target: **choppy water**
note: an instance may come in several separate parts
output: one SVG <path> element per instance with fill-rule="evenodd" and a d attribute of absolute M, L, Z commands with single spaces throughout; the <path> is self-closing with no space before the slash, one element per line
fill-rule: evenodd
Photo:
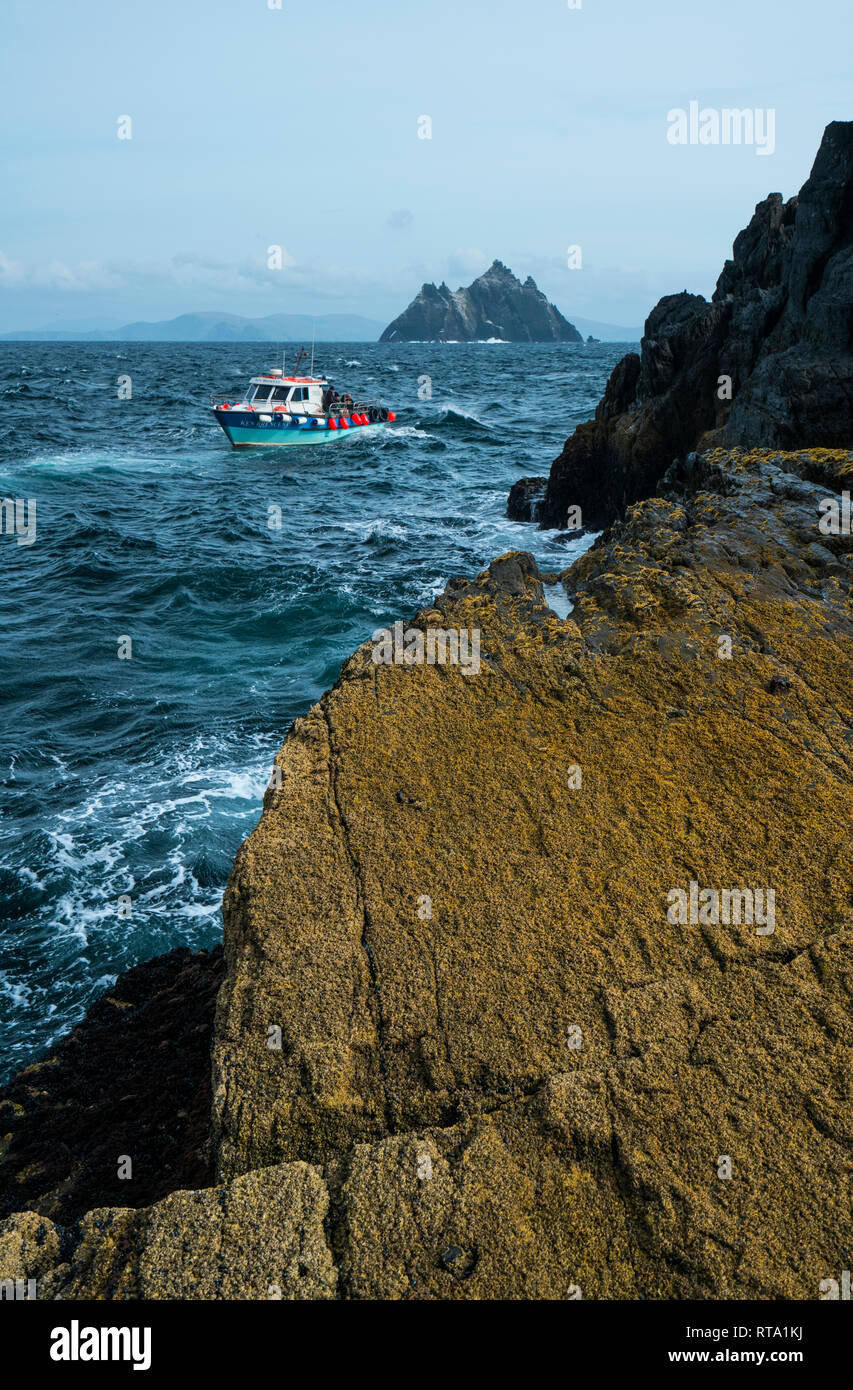
<path fill-rule="evenodd" d="M 237 845 L 256 823 L 273 756 L 290 722 L 335 681 L 342 660 L 377 627 L 411 615 L 456 574 L 471 575 L 508 548 L 530 548 L 547 569 L 565 565 L 582 547 L 504 518 L 507 488 L 523 474 L 544 473 L 573 426 L 590 415 L 624 345 L 324 345 L 316 363 L 340 386 L 393 406 L 397 423 L 380 437 L 358 437 L 303 451 L 233 451 L 205 406 L 213 390 L 231 394 L 276 358 L 261 345 L 0 345 L 0 496 L 36 500 L 36 542 L 28 547 L 3 533 L 0 640 L 0 1079 L 43 1052 L 123 969 L 179 944 L 208 945 L 219 937 L 221 895 Z M 133 399 L 119 400 L 117 378 L 130 374 Z M 118 660 L 119 638 L 132 638 L 132 660 Z M 281 530 L 268 528 L 270 505 L 282 508 Z M 417 396 L 422 377 L 431 377 L 432 399 Z M 132 898 L 132 916 L 118 914 L 122 895 Z"/>

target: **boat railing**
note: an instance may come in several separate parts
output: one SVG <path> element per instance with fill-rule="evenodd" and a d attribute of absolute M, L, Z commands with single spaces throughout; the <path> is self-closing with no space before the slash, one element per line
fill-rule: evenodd
<path fill-rule="evenodd" d="M 236 400 L 227 400 L 222 394 L 216 394 L 210 396 L 210 401 L 213 408 L 218 409 L 233 409 L 238 408 L 245 411 L 255 411 L 258 407 L 252 404 L 248 404 L 238 395 Z"/>

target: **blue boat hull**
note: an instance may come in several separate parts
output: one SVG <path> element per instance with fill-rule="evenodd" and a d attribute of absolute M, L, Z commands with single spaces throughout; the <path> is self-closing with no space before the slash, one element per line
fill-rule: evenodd
<path fill-rule="evenodd" d="M 352 424 L 348 429 L 330 429 L 324 424 L 307 423 L 303 425 L 294 422 L 285 414 L 274 414 L 268 422 L 262 422 L 255 413 L 232 410 L 215 410 L 216 418 L 233 447 L 271 447 L 304 446 L 322 444 L 353 435 L 373 434 L 385 428 L 387 422 L 378 422 L 360 426 Z"/>

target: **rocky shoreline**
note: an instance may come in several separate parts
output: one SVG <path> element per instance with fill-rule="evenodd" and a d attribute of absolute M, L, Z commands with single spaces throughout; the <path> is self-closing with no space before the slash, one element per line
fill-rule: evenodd
<path fill-rule="evenodd" d="M 560 576 L 542 576 L 526 551 L 503 555 L 473 580 L 457 579 L 408 628 L 477 633 L 478 666 L 378 661 L 367 642 L 344 664 L 338 682 L 287 734 L 258 827 L 239 850 L 224 900 L 224 954 L 177 952 L 128 973 L 52 1056 L 18 1076 L 0 1098 L 0 1279 L 35 1279 L 42 1299 L 812 1299 L 853 1260 L 853 921 L 848 874 L 853 786 L 853 541 L 850 523 L 849 311 L 851 126 L 830 125 L 800 202 L 769 198 L 738 242 L 712 305 L 676 295 L 651 315 L 641 357 L 619 364 L 594 422 L 577 430 L 546 481 L 526 478 L 516 494 L 532 519 L 558 521 L 570 503 L 609 528 Z M 739 391 L 718 419 L 713 388 L 723 342 Z M 133 1158 L 132 1180 L 116 1177 L 121 1156 Z"/>
<path fill-rule="evenodd" d="M 565 620 L 549 609 L 534 561 L 523 553 L 502 557 L 473 582 L 457 581 L 415 623 L 480 627 L 484 660 L 476 679 L 448 666 L 375 666 L 368 643 L 346 663 L 336 687 L 293 728 L 276 761 L 283 775 L 237 860 L 225 903 L 227 972 L 214 1027 L 213 1150 L 219 1183 L 132 1208 L 101 1207 L 68 1226 L 25 1211 L 0 1227 L 0 1277 L 37 1277 L 41 1297 L 267 1297 L 273 1285 L 287 1298 L 563 1298 L 574 1285 L 590 1298 L 806 1298 L 850 1256 L 851 913 L 846 871 L 853 775 L 853 542 L 817 531 L 826 484 L 807 480 L 816 469 L 841 489 L 853 466 L 849 452 L 712 452 L 669 472 L 658 496 L 638 504 L 561 577 L 575 607 Z M 772 935 L 745 924 L 673 925 L 667 918 L 668 891 L 691 885 L 772 885 L 777 906 Z"/>

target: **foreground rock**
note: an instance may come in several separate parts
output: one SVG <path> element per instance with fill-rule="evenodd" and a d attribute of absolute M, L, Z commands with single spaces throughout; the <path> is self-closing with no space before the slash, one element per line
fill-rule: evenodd
<path fill-rule="evenodd" d="M 523 283 L 497 259 L 489 269 L 468 287 L 452 291 L 445 285 L 425 284 L 407 309 L 384 330 L 379 342 L 436 341 L 480 341 L 498 339 L 519 342 L 583 342 L 582 336 L 545 297 L 530 277 Z"/>
<path fill-rule="evenodd" d="M 454 585 L 420 623 L 481 629 L 485 665 L 477 677 L 444 667 L 376 667 L 366 646 L 346 665 L 337 688 L 296 725 L 278 760 L 283 782 L 239 856 L 226 902 L 228 977 L 220 997 L 215 1044 L 215 1115 L 222 1177 L 287 1159 L 328 1165 L 362 1143 L 379 1162 L 381 1138 L 453 1129 L 479 1115 L 487 1131 L 513 1113 L 531 1149 L 554 1161 L 548 1180 L 496 1156 L 477 1160 L 485 1207 L 493 1184 L 506 1179 L 503 1231 L 552 1229 L 566 1256 L 558 1277 L 574 1276 L 590 1296 L 816 1296 L 815 1270 L 836 1265 L 852 1232 L 843 1176 L 850 1133 L 850 913 L 845 847 L 849 841 L 853 721 L 850 539 L 819 534 L 821 487 L 798 476 L 813 460 L 718 456 L 672 479 L 673 498 L 647 501 L 568 572 L 577 607 L 565 623 L 548 610 L 530 557 L 505 557 L 474 583 Z M 758 935 L 754 925 L 670 924 L 666 906 L 671 888 L 772 887 L 778 907 L 773 934 Z M 562 1141 L 539 1131 L 542 1104 L 555 1087 L 564 1100 Z M 366 1208 L 358 1239 L 381 1241 L 382 1203 Z M 848 456 L 824 456 L 823 467 L 841 481 Z M 283 1028 L 282 1052 L 267 1047 L 269 1027 Z M 723 1156 L 734 1165 L 730 1181 L 716 1175 Z M 718 656 L 720 636 L 731 640 L 731 659 Z M 449 1224 L 442 1238 L 464 1250 Z"/>
<path fill-rule="evenodd" d="M 219 996 L 214 1042 L 214 1137 L 220 1187 L 172 1194 L 142 1210 L 99 1209 L 64 1227 L 27 1212 L 0 1226 L 0 1278 L 36 1277 L 41 1297 L 566 1298 L 818 1298 L 820 1281 L 848 1267 L 851 1241 L 853 913 L 849 892 L 853 730 L 853 541 L 818 530 L 822 499 L 851 475 L 853 455 L 817 450 L 801 455 L 713 453 L 686 461 L 562 576 L 576 606 L 564 622 L 549 609 L 531 556 L 505 555 L 473 582 L 455 581 L 417 625 L 480 629 L 481 671 L 465 676 L 455 666 L 375 665 L 368 643 L 346 663 L 337 686 L 293 728 L 277 759 L 282 785 L 268 792 L 262 821 L 239 853 L 225 903 L 227 977 Z M 667 920 L 673 891 L 749 889 L 766 908 L 757 921 Z"/>
<path fill-rule="evenodd" d="M 849 446 L 853 433 L 853 122 L 834 122 L 827 127 L 810 176 L 798 196 L 785 201 L 775 192 L 759 203 L 748 227 L 738 235 L 710 302 L 686 292 L 663 297 L 647 319 L 640 354 L 630 353 L 615 367 L 593 420 L 578 427 L 552 466 L 547 492 L 536 517 L 543 526 L 564 526 L 569 507 L 581 506 L 585 525 L 597 529 L 609 523 L 632 502 L 652 494 L 672 459 L 711 445 L 770 446 L 791 450 L 811 446 Z"/>

